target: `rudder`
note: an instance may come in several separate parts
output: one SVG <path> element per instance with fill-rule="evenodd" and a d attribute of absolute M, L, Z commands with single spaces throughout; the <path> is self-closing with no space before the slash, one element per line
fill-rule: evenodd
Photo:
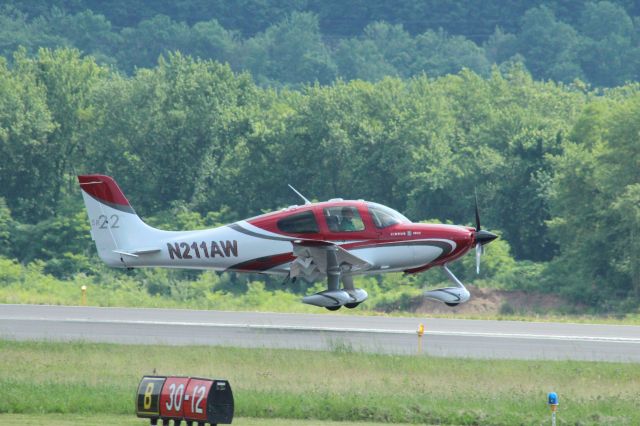
<path fill-rule="evenodd" d="M 82 194 L 88 214 L 91 228 L 91 234 L 101 259 L 111 267 L 127 267 L 127 253 L 134 249 L 138 249 L 142 243 L 153 243 L 162 232 L 146 225 L 137 215 L 113 178 L 105 175 L 94 174 L 78 176 Z"/>

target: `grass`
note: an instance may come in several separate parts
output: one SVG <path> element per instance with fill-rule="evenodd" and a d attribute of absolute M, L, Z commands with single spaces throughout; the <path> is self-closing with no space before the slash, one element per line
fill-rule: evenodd
<path fill-rule="evenodd" d="M 558 416 L 565 423 L 587 425 L 591 424 L 640 425 L 640 364 L 628 364 L 564 361 L 520 361 L 474 360 L 365 354 L 339 348 L 332 352 L 206 347 L 177 347 L 78 343 L 18 342 L 5 340 L 0 342 L 0 413 L 39 415 L 54 414 L 67 416 L 132 415 L 133 396 L 141 375 L 153 373 L 228 378 L 232 385 L 236 402 L 236 415 L 243 418 L 308 419 L 394 423 L 491 425 L 538 424 L 550 418 L 545 402 L 546 392 L 559 392 L 561 405 Z"/>
<path fill-rule="evenodd" d="M 52 426 L 142 426 L 149 425 L 149 421 L 137 418 L 131 415 L 126 416 L 124 415 L 108 416 L 103 414 L 89 415 L 33 414 L 0 414 L 0 424 L 9 424 L 33 426 L 39 426 L 43 425 Z M 381 423 L 345 422 L 337 422 L 314 420 L 307 420 L 239 418 L 233 418 L 233 424 L 237 426 L 338 426 L 379 426 L 384 425 Z"/>
<path fill-rule="evenodd" d="M 44 264 L 40 262 L 22 265 L 12 260 L 0 257 L 0 303 L 27 304 L 80 305 L 82 301 L 80 287 L 87 286 L 86 298 L 88 306 L 106 306 L 251 311 L 311 313 L 328 313 L 328 311 L 300 303 L 301 296 L 284 290 L 268 291 L 262 282 L 248 282 L 246 292 L 237 294 L 221 290 L 214 291 L 221 282 L 229 278 L 210 272 L 201 273 L 196 280 L 175 282 L 170 279 L 172 271 L 159 269 L 136 270 L 134 275 L 109 271 L 105 277 L 77 274 L 67 280 L 61 280 L 44 273 Z M 369 292 L 370 299 L 356 310 L 340 309 L 339 314 L 407 316 L 425 315 L 408 311 L 412 301 L 420 296 L 422 290 L 406 285 L 401 275 L 386 278 L 398 282 L 389 289 L 380 288 L 373 277 L 357 277 L 357 283 Z M 515 312 L 509 315 L 488 313 L 478 314 L 465 314 L 457 312 L 449 314 L 438 314 L 428 313 L 430 317 L 442 318 L 566 322 L 640 325 L 640 313 L 632 313 L 615 316 L 591 315 L 573 315 L 546 313 L 536 314 Z M 149 294 L 149 287 L 160 286 L 166 290 L 168 294 Z M 322 290 L 322 284 L 316 284 L 315 288 L 310 288 L 307 293 Z M 392 312 L 383 314 L 382 310 Z"/>

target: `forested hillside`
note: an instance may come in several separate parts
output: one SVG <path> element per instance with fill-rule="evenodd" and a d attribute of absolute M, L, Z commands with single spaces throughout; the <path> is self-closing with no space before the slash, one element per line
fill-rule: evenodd
<path fill-rule="evenodd" d="M 392 206 L 414 220 L 448 221 L 461 224 L 473 223 L 474 189 L 478 194 L 484 227 L 502 235 L 487 250 L 481 275 L 475 278 L 472 255 L 454 265 L 461 278 L 485 286 L 552 293 L 597 311 L 637 311 L 640 303 L 640 85 L 634 82 L 640 69 L 635 2 L 508 2 L 483 2 L 482 13 L 454 6 L 459 2 L 402 2 L 392 9 L 384 2 L 343 3 L 304 1 L 257 2 L 146 2 L 132 14 L 127 2 L 60 1 L 56 2 L 4 2 L 0 39 L 4 59 L 0 59 L 0 255 L 31 266 L 21 266 L 2 260 L 0 286 L 32 279 L 34 270 L 70 280 L 86 275 L 97 283 L 123 282 L 124 272 L 105 270 L 96 259 L 75 175 L 82 173 L 113 174 L 140 215 L 154 225 L 173 229 L 212 226 L 299 202 L 286 184 L 290 182 L 311 199 L 363 198 Z M 199 278 L 195 272 L 133 272 L 136 284 L 149 293 L 185 297 L 180 285 Z M 434 270 L 411 280 L 388 276 L 374 284 L 385 290 L 396 287 L 400 279 L 410 290 L 445 279 Z M 224 277 L 206 290 L 242 292 L 248 288 L 244 278 Z M 280 288 L 280 282 L 266 281 L 267 289 Z M 590 63 L 585 53 L 604 55 Z M 307 291 L 300 283 L 291 291 Z M 603 42 L 601 50 L 587 43 Z"/>
<path fill-rule="evenodd" d="M 0 52 L 8 58 L 20 44 L 33 54 L 40 47 L 72 46 L 94 56 L 99 63 L 108 64 L 132 75 L 136 67 L 154 67 L 159 55 L 176 50 L 200 58 L 228 62 L 235 71 L 249 70 L 260 85 L 282 86 L 318 82 L 328 84 L 337 78 L 376 81 L 386 76 L 409 77 L 425 73 L 431 77 L 455 73 L 466 67 L 485 77 L 489 76 L 493 63 L 505 69 L 513 63 L 523 63 L 536 79 L 549 79 L 570 83 L 576 78 L 595 87 L 611 87 L 637 80 L 640 75 L 640 7 L 636 1 L 622 0 L 585 2 L 573 0 L 444 0 L 356 1 L 316 0 L 236 1 L 214 0 L 156 1 L 92 0 L 6 1 L 0 11 Z"/>

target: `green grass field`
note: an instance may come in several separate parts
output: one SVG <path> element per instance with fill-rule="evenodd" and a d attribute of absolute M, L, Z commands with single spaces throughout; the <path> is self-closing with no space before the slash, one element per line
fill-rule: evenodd
<path fill-rule="evenodd" d="M 149 421 L 132 416 L 119 415 L 109 416 L 102 414 L 90 415 L 32 414 L 0 414 L 0 424 L 10 425 L 43 426 L 41 425 L 52 426 L 142 426 L 149 425 Z M 240 426 L 383 426 L 389 426 L 389 424 L 365 422 L 337 422 L 316 420 L 247 418 L 233 418 L 233 425 Z"/>
<path fill-rule="evenodd" d="M 545 404 L 546 393 L 555 390 L 560 396 L 559 424 L 640 425 L 640 365 L 619 363 L 473 360 L 365 354 L 337 348 L 334 352 L 206 347 L 178 347 L 81 343 L 20 342 L 0 340 L 0 403 L 1 423 L 6 424 L 7 414 L 26 414 L 25 420 L 53 413 L 56 419 L 88 419 L 84 424 L 104 416 L 118 416 L 122 419 L 134 418 L 132 401 L 141 375 L 154 373 L 228 378 L 232 384 L 236 402 L 236 416 L 243 418 L 238 424 L 252 424 L 250 419 L 289 419 L 294 424 L 304 424 L 294 419 L 394 423 L 490 425 L 539 424 L 549 419 L 549 411 Z"/>

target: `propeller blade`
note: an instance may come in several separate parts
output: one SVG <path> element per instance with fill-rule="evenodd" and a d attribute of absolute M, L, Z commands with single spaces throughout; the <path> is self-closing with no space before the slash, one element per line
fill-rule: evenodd
<path fill-rule="evenodd" d="M 481 257 L 483 253 L 483 246 L 489 243 L 498 237 L 494 234 L 490 232 L 482 230 L 481 227 L 479 211 L 478 204 L 477 191 L 474 191 L 475 199 L 475 209 L 476 229 L 474 234 L 476 253 L 476 273 L 479 274 L 480 272 L 480 263 Z"/>
<path fill-rule="evenodd" d="M 481 229 L 480 219 L 479 215 L 478 202 L 477 195 L 477 191 L 474 191 L 475 195 L 475 211 L 476 227 L 476 231 L 480 231 Z"/>

